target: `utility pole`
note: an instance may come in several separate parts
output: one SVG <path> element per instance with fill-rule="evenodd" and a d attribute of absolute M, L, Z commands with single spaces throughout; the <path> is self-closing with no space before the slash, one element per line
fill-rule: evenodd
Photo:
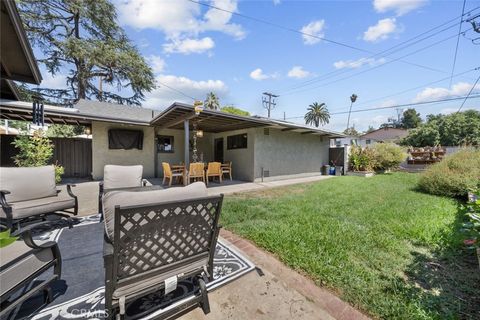
<path fill-rule="evenodd" d="M 264 97 L 262 97 L 262 101 L 264 108 L 268 110 L 268 118 L 270 118 L 271 112 L 276 106 L 275 98 L 279 97 L 280 96 L 267 92 L 265 92 L 263 93 Z"/>

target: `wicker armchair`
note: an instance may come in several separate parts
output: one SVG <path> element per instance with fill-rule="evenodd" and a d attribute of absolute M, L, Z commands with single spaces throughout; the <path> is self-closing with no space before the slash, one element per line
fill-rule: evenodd
<path fill-rule="evenodd" d="M 228 174 L 231 181 L 232 181 L 232 163 L 231 161 L 227 161 L 227 162 L 222 164 L 221 167 L 222 172 L 222 176 L 226 174 Z"/>
<path fill-rule="evenodd" d="M 212 162 L 208 163 L 208 166 L 206 174 L 206 182 L 208 186 L 209 178 L 210 177 L 217 177 L 219 178 L 219 182 L 222 183 L 222 176 L 221 163 L 219 162 Z"/>
<path fill-rule="evenodd" d="M 189 167 L 188 178 L 188 183 L 190 183 L 192 178 L 198 181 L 199 180 L 203 180 L 201 181 L 205 182 L 205 167 L 204 163 L 191 163 Z"/>
<path fill-rule="evenodd" d="M 209 311 L 209 304 L 205 281 L 212 280 L 213 274 L 213 259 L 219 230 L 218 221 L 221 210 L 223 196 L 206 197 L 207 191 L 204 183 L 197 182 L 186 187 L 142 192 L 115 191 L 109 193 L 104 197 L 105 221 L 104 263 L 105 269 L 105 299 L 106 309 L 110 317 L 124 318 L 126 312 L 125 308 L 128 303 L 153 292 L 165 292 L 167 282 L 191 279 L 197 284 L 197 289 L 185 303 L 166 308 L 161 313 L 161 319 L 172 319 L 200 306 L 206 315 Z M 147 316 L 144 314 L 135 316 Z"/>
<path fill-rule="evenodd" d="M 165 184 L 165 183 L 168 178 L 170 187 L 172 184 L 173 179 L 177 178 L 179 179 L 183 179 L 185 178 L 185 174 L 184 169 L 175 169 L 175 170 L 171 168 L 169 163 L 163 162 L 162 161 L 163 174 L 163 178 L 162 185 Z"/>

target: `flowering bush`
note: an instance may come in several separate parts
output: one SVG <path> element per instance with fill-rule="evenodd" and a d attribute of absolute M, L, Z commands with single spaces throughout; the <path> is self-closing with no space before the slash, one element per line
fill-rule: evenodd
<path fill-rule="evenodd" d="M 373 149 L 367 147 L 362 149 L 360 146 L 352 146 L 350 151 L 349 160 L 350 168 L 354 171 L 372 171 L 376 166 L 376 162 L 375 153 Z"/>

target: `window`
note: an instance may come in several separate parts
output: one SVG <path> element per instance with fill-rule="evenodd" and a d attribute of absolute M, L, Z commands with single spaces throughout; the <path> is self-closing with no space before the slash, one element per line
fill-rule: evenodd
<path fill-rule="evenodd" d="M 366 144 L 371 144 L 371 140 L 369 139 L 367 139 L 366 142 Z"/>
<path fill-rule="evenodd" d="M 244 134 L 236 135 L 227 137 L 227 150 L 247 148 L 247 135 L 246 133 Z"/>
<path fill-rule="evenodd" d="M 158 136 L 157 139 L 157 151 L 163 153 L 173 153 L 174 151 L 174 137 L 172 136 Z"/>

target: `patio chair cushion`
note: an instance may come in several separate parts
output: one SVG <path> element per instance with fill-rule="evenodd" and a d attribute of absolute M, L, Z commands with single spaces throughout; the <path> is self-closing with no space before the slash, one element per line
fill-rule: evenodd
<path fill-rule="evenodd" d="M 198 273 L 199 270 L 204 270 L 204 267 L 208 265 L 209 259 L 208 253 L 198 255 L 198 259 L 182 265 L 175 268 L 170 268 L 164 272 L 159 273 L 158 275 L 141 280 L 136 281 L 132 283 L 125 285 L 121 283 L 118 284 L 117 289 L 113 293 L 113 298 L 118 299 L 123 296 L 127 297 L 129 296 L 147 289 L 155 288 L 158 290 L 164 286 L 164 281 L 169 278 L 173 276 L 183 275 L 184 278 L 192 274 Z"/>
<path fill-rule="evenodd" d="M 72 208 L 75 206 L 75 199 L 65 194 L 60 193 L 57 197 L 57 195 L 43 198 L 24 201 L 8 203 L 12 206 L 12 215 L 14 219 L 21 219 L 40 214 L 49 213 L 61 210 Z M 4 210 L 0 207 L 0 217 L 6 217 Z"/>
<path fill-rule="evenodd" d="M 0 272 L 1 296 L 10 290 L 32 275 L 50 262 L 54 260 L 53 252 L 51 248 L 39 249 L 33 249 L 26 245 L 24 241 L 20 239 L 9 245 L 1 249 L 1 265 Z"/>
<path fill-rule="evenodd" d="M 5 196 L 8 203 L 42 198 L 56 195 L 55 172 L 54 165 L 49 166 L 33 167 L 0 167 L 0 185 L 2 190 L 6 190 L 11 193 Z"/>
<path fill-rule="evenodd" d="M 105 165 L 104 170 L 104 189 L 123 188 L 134 187 L 138 187 L 142 186 L 143 165 L 126 166 L 114 165 Z"/>
<path fill-rule="evenodd" d="M 197 182 L 184 187 L 179 187 L 161 190 L 135 192 L 131 191 L 113 191 L 106 193 L 102 199 L 105 227 L 108 238 L 113 242 L 114 238 L 114 220 L 115 206 L 130 206 L 143 205 L 147 206 L 164 202 L 185 200 L 190 199 L 204 197 L 208 195 L 206 185 L 202 182 Z"/>

